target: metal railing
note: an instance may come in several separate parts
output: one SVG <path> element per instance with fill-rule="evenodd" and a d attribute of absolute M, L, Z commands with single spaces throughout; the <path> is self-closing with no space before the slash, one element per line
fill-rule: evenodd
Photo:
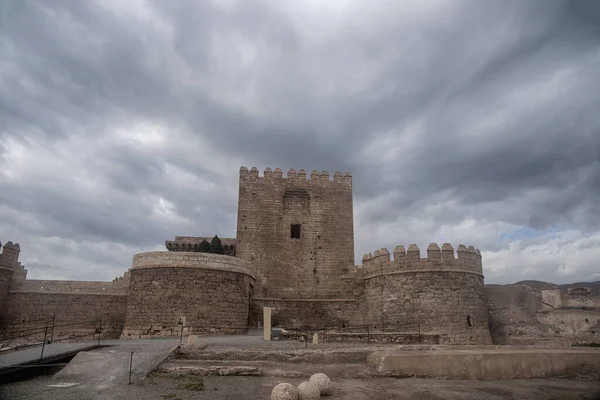
<path fill-rule="evenodd" d="M 382 326 L 376 323 L 369 324 L 343 325 L 305 325 L 277 327 L 274 323 L 272 328 L 280 328 L 290 333 L 292 337 L 303 336 L 308 347 L 309 337 L 318 332 L 322 342 L 327 342 L 332 341 L 333 337 L 341 336 L 354 337 L 360 341 L 371 343 L 375 340 L 387 335 L 392 336 L 400 336 L 413 337 L 419 344 L 423 343 L 424 338 L 421 327 L 421 323 L 389 324 Z M 180 343 L 183 343 L 184 330 L 187 330 L 186 335 L 193 334 L 245 334 L 248 330 L 257 328 L 256 325 L 243 326 L 221 325 L 217 325 L 207 324 L 203 325 L 187 324 L 184 326 L 178 323 L 178 327 L 171 332 L 180 337 Z"/>
<path fill-rule="evenodd" d="M 307 344 L 309 335 L 316 333 L 322 333 L 324 342 L 328 342 L 329 335 L 366 336 L 365 341 L 370 344 L 373 337 L 385 335 L 416 335 L 420 345 L 422 341 L 421 323 L 394 324 L 380 327 L 376 324 L 372 324 L 356 325 L 331 326 L 321 325 L 306 325 L 302 326 L 286 327 L 285 330 L 289 332 L 293 332 L 297 334 L 304 335 Z"/>
<path fill-rule="evenodd" d="M 41 350 L 40 361 L 43 357 L 46 344 L 47 344 L 89 337 L 95 338 L 96 334 L 99 346 L 102 334 L 102 319 L 81 321 L 68 323 L 57 323 L 55 314 L 52 317 L 4 325 L 0 331 L 0 342 L 10 342 L 19 339 L 32 338 L 31 342 L 21 345 L 14 346 L 12 349 L 17 350 L 24 347 L 37 346 L 41 344 Z M 23 329 L 13 329 L 21 325 L 31 324 L 36 322 L 37 326 Z M 77 332 L 64 335 L 65 328 L 69 328 L 66 331 Z M 43 333 L 43 338 L 40 343 L 39 339 Z M 79 329 L 73 329 L 73 327 L 82 327 Z M 44 324 L 37 324 L 42 321 Z"/>

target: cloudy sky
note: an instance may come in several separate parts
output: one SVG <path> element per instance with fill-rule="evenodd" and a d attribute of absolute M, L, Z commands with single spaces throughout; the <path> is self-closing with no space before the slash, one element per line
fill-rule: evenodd
<path fill-rule="evenodd" d="M 352 172 L 354 189 L 356 258 L 377 248 L 417 243 L 424 252 L 430 242 L 474 245 L 482 250 L 487 283 L 507 283 L 530 278 L 559 283 L 600 279 L 600 4 L 596 1 L 463 1 L 255 0 L 190 1 L 100 0 L 0 0 L 0 241 L 19 241 L 30 278 L 107 280 L 123 274 L 135 253 L 164 248 L 164 241 L 177 235 L 234 237 L 236 225 L 238 171 L 240 166 Z"/>

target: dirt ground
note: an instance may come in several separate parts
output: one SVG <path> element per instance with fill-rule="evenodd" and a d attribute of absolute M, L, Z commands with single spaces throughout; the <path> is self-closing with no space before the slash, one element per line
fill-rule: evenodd
<path fill-rule="evenodd" d="M 336 400 L 394 399 L 419 400 L 495 400 L 516 399 L 561 400 L 600 400 L 600 372 L 595 370 L 564 378 L 490 381 L 471 381 L 403 378 L 378 375 L 364 363 L 365 355 L 380 346 L 330 344 L 308 345 L 296 342 L 265 342 L 260 338 L 244 337 L 225 337 L 202 338 L 201 345 L 193 348 L 184 348 L 162 363 L 158 370 L 145 379 L 134 378 L 131 385 L 114 381 L 99 391 L 98 386 L 84 381 L 77 382 L 61 376 L 45 376 L 20 382 L 0 385 L 0 400 L 20 400 L 28 399 L 59 400 L 91 399 L 110 400 L 181 400 L 198 399 L 231 400 L 268 400 L 272 389 L 277 383 L 286 382 L 297 385 L 315 372 L 324 372 L 330 376 L 334 385 L 333 394 L 325 399 Z M 187 373 L 181 374 L 181 368 L 204 368 L 208 366 L 241 366 L 252 367 L 260 371 L 261 376 L 200 376 Z M 395 350 L 414 350 L 416 346 L 400 347 Z"/>
<path fill-rule="evenodd" d="M 98 393 L 83 387 L 49 387 L 48 385 L 60 383 L 49 377 L 37 378 L 33 380 L 0 386 L 0 399 L 12 400 L 31 399 L 58 400 L 92 399 L 115 400 L 161 400 L 165 399 L 178 400 L 204 399 L 225 400 L 262 400 L 269 399 L 272 387 L 284 381 L 297 385 L 306 378 L 222 376 L 195 377 L 189 375 L 180 377 L 164 373 L 154 373 L 149 378 Z M 334 393 L 327 399 L 362 400 L 371 399 L 384 400 L 388 399 L 425 400 L 535 399 L 544 400 L 600 400 L 600 381 L 578 381 L 561 379 L 485 381 L 464 381 L 417 379 L 370 378 L 368 379 L 334 379 Z"/>

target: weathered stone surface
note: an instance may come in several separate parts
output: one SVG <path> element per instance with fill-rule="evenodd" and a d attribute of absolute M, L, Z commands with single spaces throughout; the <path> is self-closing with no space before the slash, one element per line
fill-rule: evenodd
<path fill-rule="evenodd" d="M 589 293 L 583 302 L 578 296 L 574 298 L 570 296 L 569 292 L 554 285 L 549 285 L 541 289 L 534 289 L 525 285 L 516 284 L 512 285 L 489 285 L 485 287 L 490 319 L 490 331 L 495 344 L 518 345 L 531 345 L 536 344 L 557 345 L 587 344 L 600 342 L 600 296 Z"/>
<path fill-rule="evenodd" d="M 192 374 L 200 376 L 258 376 L 262 375 L 258 368 L 245 366 L 211 366 L 207 367 L 199 366 L 168 366 L 164 367 L 159 367 L 158 371 L 173 373 L 179 375 Z"/>
<path fill-rule="evenodd" d="M 180 335 L 182 328 L 184 333 L 244 333 L 247 325 L 252 284 L 254 280 L 246 262 L 229 256 L 199 253 L 163 252 L 137 254 L 134 258 L 134 264 L 131 270 L 126 322 L 122 337 L 137 337 Z"/>
<path fill-rule="evenodd" d="M 310 377 L 309 382 L 313 384 L 319 388 L 320 395 L 324 396 L 326 395 L 330 395 L 332 391 L 332 385 L 331 381 L 327 375 L 323 373 L 316 373 Z"/>
<path fill-rule="evenodd" d="M 424 259 L 417 244 L 394 247 L 393 260 L 386 247 L 364 255 L 361 265 L 354 265 L 352 177 L 348 174 L 320 172 L 291 169 L 284 179 L 282 170 L 266 168 L 262 177 L 256 167 L 249 169 L 240 169 L 237 238 L 221 238 L 225 251 L 233 257 L 187 251 L 197 249 L 203 237 L 178 236 L 165 244 L 171 252 L 152 252 L 134 255 L 131 282 L 129 272 L 111 282 L 26 280 L 27 270 L 19 263 L 20 245 L 7 241 L 0 254 L 0 323 L 26 322 L 21 328 L 28 328 L 27 321 L 57 316 L 57 322 L 78 322 L 103 319 L 103 336 L 121 333 L 127 312 L 126 337 L 199 333 L 241 333 L 248 323 L 256 327 L 262 319 L 262 307 L 272 307 L 272 325 L 293 328 L 296 335 L 308 325 L 312 330 L 307 337 L 320 330 L 324 339 L 405 343 L 416 342 L 463 344 L 490 344 L 489 321 L 496 344 L 533 344 L 545 341 L 564 343 L 598 343 L 600 332 L 600 297 L 596 288 L 573 287 L 566 291 L 552 285 L 540 290 L 509 290 L 504 287 L 490 287 L 484 292 L 481 252 L 473 246 L 458 245 L 455 250 L 449 243 L 428 245 Z M 91 329 L 65 328 L 60 334 L 77 333 Z"/>
<path fill-rule="evenodd" d="M 271 395 L 271 400 L 298 400 L 298 393 L 296 387 L 288 383 L 280 383 L 273 388 Z"/>
<path fill-rule="evenodd" d="M 304 171 L 290 170 L 285 178 L 274 174 L 261 177 L 243 168 L 240 171 L 236 255 L 252 263 L 256 273 L 255 295 L 259 298 L 337 298 L 345 289 L 339 278 L 348 267 L 354 265 L 354 246 L 352 192 L 352 179 L 350 175 L 334 174 L 333 181 L 327 172 L 313 171 L 308 180 Z M 300 238 L 291 238 L 291 225 L 300 225 Z"/>
<path fill-rule="evenodd" d="M 321 395 L 320 390 L 315 384 L 307 381 L 306 381 L 299 384 L 297 388 L 299 400 L 315 400 L 319 399 L 320 395 Z"/>
<path fill-rule="evenodd" d="M 87 335 L 82 337 L 88 340 L 98 337 L 94 333 L 100 319 L 102 320 L 102 338 L 117 338 L 122 330 L 125 320 L 125 313 L 127 301 L 127 295 L 80 293 L 28 292 L 10 292 L 8 298 L 8 308 L 11 312 L 12 317 L 9 321 L 20 323 L 18 329 L 39 328 L 41 318 L 51 322 L 52 316 L 56 315 L 54 334 L 54 339 L 61 339 L 74 336 Z M 22 339 L 29 342 L 43 339 L 44 333 L 42 332 Z M 64 326 L 60 325 L 76 323 L 78 325 Z"/>
<path fill-rule="evenodd" d="M 491 344 L 491 337 L 489 332 L 486 299 L 482 277 L 475 274 L 442 270 L 426 272 L 415 270 L 413 272 L 390 275 L 373 276 L 365 281 L 365 295 L 368 314 L 373 316 L 373 320 L 381 326 L 400 324 L 418 325 L 421 333 L 429 335 L 439 335 L 441 343 L 458 344 Z"/>

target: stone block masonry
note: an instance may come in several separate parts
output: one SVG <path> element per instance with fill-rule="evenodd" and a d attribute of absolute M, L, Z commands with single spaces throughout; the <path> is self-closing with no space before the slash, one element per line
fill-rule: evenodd
<path fill-rule="evenodd" d="M 273 326 L 277 326 L 289 328 L 301 328 L 307 325 L 314 327 L 340 327 L 346 325 L 365 325 L 365 319 L 359 299 L 318 299 L 314 300 L 306 299 L 269 299 L 253 298 L 251 305 L 251 323 L 254 327 L 262 319 L 262 307 L 272 307 L 272 320 Z"/>
<path fill-rule="evenodd" d="M 57 328 L 54 335 L 54 339 L 61 339 L 73 336 L 89 335 L 83 339 L 93 339 L 93 333 L 98 325 L 95 321 L 102 320 L 102 338 L 118 338 L 124 326 L 127 298 L 127 294 L 111 294 L 48 292 L 32 292 L 17 291 L 9 293 L 8 302 L 8 308 L 11 312 L 7 323 L 18 323 L 19 330 L 41 327 L 40 319 L 50 319 L 55 315 L 55 325 L 78 323 L 68 327 Z M 27 337 L 23 341 L 35 341 L 43 338 L 43 333 L 33 337 Z"/>
<path fill-rule="evenodd" d="M 0 242 L 0 248 L 2 248 L 2 252 L 0 254 L 0 325 L 6 321 L 9 312 L 8 303 L 8 295 L 15 274 L 18 275 L 23 269 L 18 261 L 20 250 L 19 244 L 14 244 L 10 241 L 3 246 Z"/>
<path fill-rule="evenodd" d="M 184 333 L 244 333 L 249 323 L 249 310 L 254 281 L 254 275 L 247 262 L 230 256 L 191 252 L 153 252 L 139 254 L 134 257 L 130 280 L 126 322 L 122 338 L 136 338 L 179 335 L 182 329 Z"/>
<path fill-rule="evenodd" d="M 350 174 L 335 173 L 332 180 L 327 172 L 313 171 L 308 178 L 304 170 L 290 170 L 284 178 L 281 169 L 265 169 L 263 176 L 259 176 L 258 168 L 240 168 L 237 238 L 236 256 L 253 263 L 256 274 L 256 296 L 261 297 L 291 299 L 296 298 L 325 299 L 338 297 L 343 288 L 340 278 L 354 262 L 352 180 Z"/>
<path fill-rule="evenodd" d="M 419 248 L 415 245 L 410 245 L 406 253 L 401 245 L 394 250 L 394 260 L 390 261 L 390 255 L 387 249 L 378 250 L 374 254 L 363 257 L 363 270 L 365 282 L 365 296 L 368 315 L 382 326 L 407 323 L 420 324 L 422 333 L 439 335 L 440 343 L 459 344 L 491 344 L 483 276 L 481 272 L 481 257 L 478 251 L 473 248 L 462 245 L 458 246 L 458 258 L 454 257 L 453 247 L 447 243 L 443 245 L 441 251 L 437 244 L 433 243 L 428 246 L 428 258 L 421 258 Z"/>
<path fill-rule="evenodd" d="M 422 258 L 416 245 L 396 247 L 392 254 L 385 248 L 364 256 L 361 265 L 354 264 L 354 242 L 352 176 L 345 174 L 290 169 L 285 176 L 281 169 L 266 168 L 261 176 L 257 168 L 241 167 L 239 173 L 239 190 L 236 238 L 221 238 L 227 255 L 199 253 L 203 237 L 179 236 L 165 243 L 169 251 L 144 253 L 134 256 L 130 273 L 112 282 L 25 281 L 26 272 L 17 262 L 19 246 L 8 242 L 0 259 L 0 302 L 21 292 L 25 303 L 38 302 L 41 296 L 79 296 L 92 313 L 102 312 L 103 302 L 87 300 L 92 295 L 126 298 L 125 326 L 121 336 L 134 338 L 198 333 L 241 333 L 250 324 L 257 326 L 262 319 L 262 307 L 272 307 L 274 325 L 285 327 L 368 327 L 369 332 L 380 330 L 382 334 L 396 328 L 403 334 L 429 335 L 449 344 L 491 344 L 481 254 L 474 247 L 458 246 L 456 253 L 451 245 L 429 244 L 426 258 Z M 594 304 L 584 289 L 572 292 L 572 302 L 588 306 Z M 14 303 L 0 311 L 19 314 L 22 305 Z M 117 310 L 122 310 L 122 300 L 118 300 Z M 578 316 L 574 328 L 582 326 Z"/>
<path fill-rule="evenodd" d="M 10 287 L 13 273 L 12 269 L 0 266 L 0 324 L 6 321 L 9 308 L 8 300 Z"/>

